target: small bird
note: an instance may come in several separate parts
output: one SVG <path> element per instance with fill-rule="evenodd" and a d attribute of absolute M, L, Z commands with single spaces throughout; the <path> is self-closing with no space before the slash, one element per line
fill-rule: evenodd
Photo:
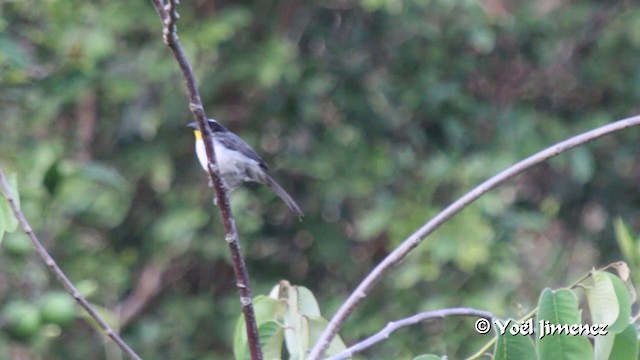
<path fill-rule="evenodd" d="M 238 136 L 213 119 L 208 119 L 208 124 L 213 134 L 214 149 L 219 171 L 228 191 L 232 191 L 243 183 L 252 181 L 268 185 L 274 192 L 289 208 L 295 215 L 301 218 L 303 213 L 299 206 L 287 192 L 270 176 L 268 166 L 256 152 L 253 148 Z M 186 126 L 194 130 L 195 140 L 195 148 L 198 159 L 203 169 L 208 173 L 208 162 L 202 134 L 199 130 L 196 122 L 191 122 Z"/>

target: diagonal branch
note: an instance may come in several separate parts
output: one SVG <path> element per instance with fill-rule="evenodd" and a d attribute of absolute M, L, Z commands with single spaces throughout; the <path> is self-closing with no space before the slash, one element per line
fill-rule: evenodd
<path fill-rule="evenodd" d="M 494 317 L 489 312 L 468 308 L 450 308 L 419 313 L 410 317 L 390 322 L 379 332 L 360 342 L 351 346 L 342 352 L 328 359 L 329 360 L 342 360 L 350 358 L 355 354 L 364 350 L 388 338 L 395 331 L 403 327 L 413 325 L 426 320 L 439 319 L 451 316 L 470 316 L 484 318 L 490 320 Z"/>
<path fill-rule="evenodd" d="M 95 321 L 98 325 L 105 333 L 109 337 L 119 346 L 121 350 L 131 358 L 137 360 L 142 360 L 117 333 L 113 330 L 92 306 L 84 296 L 80 294 L 77 289 L 51 256 L 36 236 L 32 228 L 18 204 L 5 175 L 4 171 L 0 167 L 0 187 L 4 196 L 8 201 L 13 212 L 21 227 L 31 240 L 36 250 L 40 256 L 66 290 Z"/>
<path fill-rule="evenodd" d="M 223 222 L 226 234 L 225 239 L 229 246 L 236 278 L 236 286 L 240 294 L 240 300 L 245 321 L 250 352 L 253 360 L 261 360 L 262 358 L 257 327 L 250 286 L 249 276 L 241 250 L 237 230 L 231 208 L 228 194 L 218 170 L 213 143 L 212 133 L 207 123 L 207 119 L 196 84 L 191 65 L 187 58 L 177 33 L 176 23 L 179 18 L 177 11 L 178 0 L 169 0 L 165 6 L 165 0 L 151 0 L 163 24 L 163 38 L 165 43 L 171 50 L 182 72 L 189 99 L 189 107 L 197 121 L 198 129 L 202 132 L 208 163 L 208 172 L 210 181 L 214 186 L 217 203 Z"/>
<path fill-rule="evenodd" d="M 416 231 L 372 270 L 358 286 L 343 304 L 331 320 L 310 354 L 307 360 L 318 360 L 323 355 L 333 338 L 356 307 L 366 296 L 368 291 L 392 268 L 405 258 L 410 251 L 420 244 L 423 240 L 456 214 L 490 190 L 531 168 L 549 159 L 569 150 L 607 135 L 640 125 L 640 115 L 620 120 L 594 129 L 560 142 L 537 153 L 515 164 L 482 183 L 450 205 Z"/>

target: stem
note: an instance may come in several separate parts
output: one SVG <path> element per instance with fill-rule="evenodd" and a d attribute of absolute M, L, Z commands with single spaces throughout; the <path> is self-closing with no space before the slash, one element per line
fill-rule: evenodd
<path fill-rule="evenodd" d="M 120 348 L 120 349 L 132 359 L 141 360 L 141 359 L 118 334 L 117 332 L 113 330 L 92 306 L 88 301 L 77 289 L 44 247 L 34 232 L 30 224 L 21 210 L 13 194 L 11 187 L 8 182 L 4 172 L 0 166 L 0 187 L 4 196 L 8 201 L 15 217 L 23 230 L 31 240 L 35 248 L 39 255 L 65 289 L 96 322 L 109 338 L 111 338 Z"/>
<path fill-rule="evenodd" d="M 409 326 L 426 320 L 441 319 L 450 316 L 472 316 L 489 319 L 493 318 L 492 314 L 488 312 L 469 308 L 453 308 L 430 311 L 419 313 L 410 317 L 390 322 L 379 332 L 364 340 L 351 346 L 342 352 L 328 359 L 329 360 L 342 360 L 350 358 L 355 354 L 380 342 L 386 339 L 395 331 L 403 327 Z"/>
<path fill-rule="evenodd" d="M 253 306 L 249 276 L 239 242 L 239 237 L 230 205 L 229 196 L 218 170 L 213 143 L 213 138 L 196 84 L 191 65 L 187 58 L 177 33 L 176 23 L 179 18 L 176 7 L 179 0 L 171 0 L 165 5 L 164 0 L 151 0 L 163 24 L 163 38 L 165 43 L 171 50 L 182 72 L 187 90 L 189 101 L 189 107 L 197 121 L 198 127 L 202 134 L 208 160 L 208 172 L 210 181 L 214 186 L 217 203 L 222 219 L 225 230 L 225 239 L 229 246 L 233 263 L 234 272 L 236 277 L 236 286 L 240 294 L 240 300 L 245 321 L 250 352 L 253 360 L 262 360 L 263 356 L 261 351 L 255 313 Z"/>
<path fill-rule="evenodd" d="M 326 350 L 333 338 L 356 307 L 366 296 L 368 291 L 392 268 L 402 261 L 408 253 L 421 243 L 424 239 L 451 218 L 490 190 L 531 168 L 549 159 L 574 148 L 607 135 L 640 125 L 640 116 L 635 116 L 605 125 L 565 140 L 543 150 L 515 164 L 482 183 L 447 207 L 410 236 L 371 271 L 346 300 L 331 320 L 310 354 L 307 360 L 319 360 Z"/>

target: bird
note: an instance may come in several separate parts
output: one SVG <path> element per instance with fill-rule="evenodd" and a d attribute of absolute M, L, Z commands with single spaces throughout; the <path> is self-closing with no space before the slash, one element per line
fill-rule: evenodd
<path fill-rule="evenodd" d="M 213 119 L 208 119 L 207 123 L 213 134 L 213 144 L 219 172 L 229 193 L 246 182 L 256 182 L 269 186 L 273 191 L 297 217 L 302 218 L 304 214 L 300 207 L 296 202 L 269 173 L 269 167 L 253 148 L 237 135 L 230 131 L 217 121 Z M 196 155 L 202 168 L 208 173 L 208 162 L 202 134 L 196 122 L 190 122 L 186 126 L 194 131 Z"/>

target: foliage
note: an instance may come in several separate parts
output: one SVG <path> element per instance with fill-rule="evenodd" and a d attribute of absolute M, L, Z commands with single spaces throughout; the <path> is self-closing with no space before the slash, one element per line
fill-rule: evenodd
<path fill-rule="evenodd" d="M 485 353 L 486 346 L 468 359 L 476 359 L 487 356 L 497 360 L 525 359 L 638 359 L 638 331 L 634 323 L 635 319 L 631 315 L 632 303 L 631 299 L 636 299 L 636 294 L 630 283 L 628 265 L 622 261 L 604 267 L 616 269 L 618 276 L 603 270 L 594 270 L 571 287 L 554 290 L 547 288 L 542 291 L 537 308 L 518 321 L 511 319 L 495 319 L 491 322 L 485 319 L 479 319 L 475 326 L 479 333 L 488 334 L 493 328 L 495 336 L 488 345 L 495 343 L 492 354 Z M 578 295 L 582 292 L 584 288 L 588 301 L 590 322 L 583 323 Z M 593 338 L 593 346 L 588 338 Z"/>
<path fill-rule="evenodd" d="M 305 355 L 316 342 L 327 324 L 327 320 L 321 316 L 319 306 L 314 296 L 308 288 L 292 286 L 286 281 L 282 281 L 273 288 L 268 296 L 258 296 L 255 300 L 255 307 L 258 327 L 263 352 L 265 359 L 277 359 L 281 358 L 283 342 L 287 350 L 287 358 L 292 360 L 296 359 L 303 360 Z M 234 353 L 236 360 L 250 359 L 247 340 L 246 329 L 243 314 L 237 321 L 234 343 Z M 327 352 L 327 356 L 335 355 L 347 348 L 338 336 L 332 342 Z"/>
<path fill-rule="evenodd" d="M 247 187 L 233 192 L 233 204 L 255 294 L 265 293 L 283 278 L 312 290 L 327 319 L 363 275 L 406 236 L 467 189 L 526 155 L 575 133 L 637 112 L 640 7 L 629 2 L 609 4 L 591 0 L 566 4 L 559 2 L 369 0 L 360 2 L 184 2 L 178 30 L 193 63 L 208 113 L 242 136 L 262 154 L 283 186 L 297 199 L 307 216 L 299 223 L 266 187 Z M 231 358 L 239 306 L 220 223 L 186 129 L 189 113 L 179 72 L 161 39 L 159 20 L 148 1 L 0 1 L 0 163 L 17 176 L 22 207 L 39 235 L 85 295 L 122 329 L 125 339 L 145 358 Z M 599 265 L 637 254 L 615 243 L 613 218 L 621 217 L 632 230 L 640 226 L 637 133 L 631 131 L 576 150 L 545 165 L 487 196 L 436 232 L 371 293 L 340 334 L 348 345 L 376 331 L 390 320 L 425 310 L 456 306 L 483 308 L 502 318 L 518 318 L 534 307 L 539 290 L 566 282 Z M 16 232 L 4 236 L 0 253 L 0 314 L 15 303 L 38 306 L 59 287 Z M 442 326 L 451 330 L 444 338 L 438 325 L 401 332 L 362 356 L 366 358 L 409 358 L 428 351 L 460 358 L 478 349 L 487 339 L 475 333 L 470 319 L 446 319 Z M 64 359 L 105 358 L 104 340 L 78 319 L 69 324 L 37 326 L 32 335 L 19 341 L 0 331 L 0 355 L 26 351 L 33 355 Z M 626 258 L 634 275 L 640 271 L 636 259 Z"/>

